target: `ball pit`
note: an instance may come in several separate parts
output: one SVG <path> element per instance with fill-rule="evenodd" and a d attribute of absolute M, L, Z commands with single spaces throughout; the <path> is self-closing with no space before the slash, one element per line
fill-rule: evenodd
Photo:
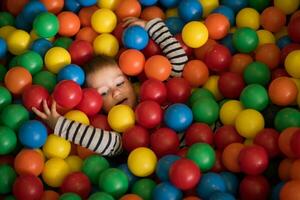
<path fill-rule="evenodd" d="M 300 79 L 300 14 L 298 0 L 121 0 L 2 0 L 0 4 L 0 189 L 1 199 L 77 200 L 82 199 L 96 200 L 131 199 L 160 200 L 171 199 L 197 200 L 201 199 L 222 200 L 299 199 L 300 135 Z M 58 113 L 68 119 L 105 130 L 120 132 L 122 138 L 123 152 L 115 157 L 106 157 L 64 139 L 65 133 L 58 135 L 31 111 L 33 106 L 44 113 L 43 100 L 50 106 L 56 100 Z M 102 112 L 106 97 L 100 95 L 96 89 L 87 87 L 84 69 L 86 63 L 98 54 L 115 58 L 121 70 L 134 86 L 138 101 L 135 107 L 116 105 L 108 112 Z M 161 18 L 185 51 L 188 59 L 184 66 L 181 77 L 171 77 L 174 58 L 169 60 L 155 41 L 159 36 L 155 35 L 151 38 L 142 26 L 126 26 L 121 22 L 128 17 L 137 17 L 148 21 L 157 17 Z"/>

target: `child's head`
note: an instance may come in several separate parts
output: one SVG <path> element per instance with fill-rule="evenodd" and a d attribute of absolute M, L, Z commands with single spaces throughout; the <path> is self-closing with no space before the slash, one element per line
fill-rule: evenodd
<path fill-rule="evenodd" d="M 86 75 L 86 84 L 88 87 L 95 88 L 102 95 L 103 103 L 103 107 L 104 111 L 108 112 L 112 107 L 118 104 L 125 104 L 131 107 L 134 107 L 136 103 L 136 98 L 134 90 L 131 83 L 123 73 L 114 59 L 106 56 L 97 56 L 87 63 L 84 67 Z"/>

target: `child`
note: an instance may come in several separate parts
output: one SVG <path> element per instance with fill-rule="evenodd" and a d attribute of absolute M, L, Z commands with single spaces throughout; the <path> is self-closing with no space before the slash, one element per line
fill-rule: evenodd
<path fill-rule="evenodd" d="M 41 118 L 53 129 L 55 134 L 70 141 L 87 148 L 100 154 L 110 156 L 119 154 L 122 150 L 121 136 L 119 133 L 112 131 L 107 131 L 89 126 L 73 121 L 67 119 L 59 115 L 56 110 L 56 102 L 52 104 L 51 109 L 49 109 L 45 100 L 43 103 L 44 113 L 32 107 L 33 112 Z M 125 104 L 133 108 L 136 104 L 136 97 L 132 86 L 130 82 L 120 69 L 114 59 L 104 56 L 98 56 L 88 62 L 84 68 L 86 73 L 86 84 L 88 87 L 95 88 L 102 95 L 103 103 L 103 111 L 108 112 L 114 106 L 120 104 Z M 124 20 L 124 27 L 135 25 L 143 26 L 147 31 L 149 35 L 160 47 L 162 51 L 169 60 L 172 65 L 172 71 L 171 76 L 181 76 L 184 66 L 188 59 L 183 49 L 180 44 L 171 34 L 162 20 L 157 18 L 152 20 L 147 23 L 139 18 L 130 17 Z"/>

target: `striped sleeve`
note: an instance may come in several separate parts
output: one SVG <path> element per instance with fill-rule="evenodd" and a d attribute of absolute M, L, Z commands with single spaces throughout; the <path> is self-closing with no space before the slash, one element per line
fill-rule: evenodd
<path fill-rule="evenodd" d="M 112 131 L 107 131 L 90 126 L 84 124 L 69 120 L 63 117 L 60 117 L 57 122 L 54 130 L 54 134 L 59 136 L 69 141 L 89 149 L 100 154 L 104 156 L 113 156 L 121 153 L 122 149 L 122 139 L 120 134 L 116 132 Z"/>
<path fill-rule="evenodd" d="M 167 57 L 172 65 L 172 71 L 171 76 L 177 76 L 175 77 L 181 76 L 185 64 L 188 60 L 188 58 L 184 50 L 180 44 L 177 40 L 170 32 L 168 28 L 162 20 L 158 18 L 154 18 L 156 19 L 151 20 L 147 23 L 145 28 L 147 31 L 149 35 L 160 47 L 165 56 Z"/>

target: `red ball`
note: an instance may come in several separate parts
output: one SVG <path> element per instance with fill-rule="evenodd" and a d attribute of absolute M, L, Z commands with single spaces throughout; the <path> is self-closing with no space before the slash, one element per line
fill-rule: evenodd
<path fill-rule="evenodd" d="M 144 128 L 140 126 L 136 125 L 126 130 L 122 135 L 122 142 L 123 148 L 129 152 L 130 152 L 136 148 L 141 147 L 148 147 L 150 144 L 150 135 L 148 131 Z"/>
<path fill-rule="evenodd" d="M 218 149 L 222 150 L 226 147 L 232 143 L 243 143 L 244 139 L 242 136 L 240 136 L 234 126 L 230 125 L 225 125 L 217 129 L 214 135 L 214 142 L 217 148 Z"/>
<path fill-rule="evenodd" d="M 299 158 L 300 158 L 300 130 L 298 130 L 294 132 L 292 136 L 290 141 L 291 149 L 296 157 Z"/>
<path fill-rule="evenodd" d="M 176 78 L 169 79 L 167 83 L 166 82 L 167 94 L 167 98 L 169 102 L 174 103 L 186 103 L 191 93 L 191 87 L 188 81 L 183 78 L 175 77 Z"/>
<path fill-rule="evenodd" d="M 62 80 L 64 81 L 59 82 L 54 89 L 53 93 L 53 97 L 56 102 L 61 106 L 67 109 L 71 109 L 78 105 L 80 102 L 82 98 L 82 91 L 80 85 L 79 85 L 75 82 L 71 80 Z"/>
<path fill-rule="evenodd" d="M 288 25 L 288 34 L 289 36 L 294 42 L 299 43 L 300 41 L 300 16 L 299 16 L 297 17 L 296 17 L 291 20 L 290 21 Z"/>
<path fill-rule="evenodd" d="M 243 178 L 243 179 L 240 183 L 239 191 L 240 197 L 241 200 L 264 200 L 268 199 L 269 194 L 270 190 L 270 186 L 267 180 L 264 176 L 247 176 Z"/>
<path fill-rule="evenodd" d="M 123 27 L 123 23 L 118 23 L 112 33 L 117 39 L 119 44 L 122 45 L 122 38 L 124 29 Z"/>
<path fill-rule="evenodd" d="M 211 169 L 211 171 L 218 173 L 223 172 L 221 171 L 226 171 L 226 169 L 223 164 L 222 161 L 222 151 L 220 150 L 215 150 L 215 157 L 216 159 L 214 165 Z"/>
<path fill-rule="evenodd" d="M 92 88 L 86 88 L 82 90 L 82 98 L 80 102 L 76 107 L 79 111 L 80 110 L 86 114 L 86 115 L 91 116 L 96 114 L 101 110 L 103 103 L 102 96 L 98 93 L 96 89 Z"/>
<path fill-rule="evenodd" d="M 236 73 L 232 72 L 226 72 L 221 74 L 219 79 L 218 82 L 218 87 L 222 95 L 226 98 L 234 99 L 238 99 L 240 96 L 240 94 L 245 86 L 245 83 L 241 74 Z"/>
<path fill-rule="evenodd" d="M 73 64 L 82 65 L 88 62 L 94 56 L 94 52 L 92 44 L 90 42 L 82 40 L 76 40 L 69 46 L 68 50 L 70 54 L 71 58 L 71 60 Z"/>
<path fill-rule="evenodd" d="M 275 129 L 271 128 L 265 128 L 259 132 L 255 137 L 253 143 L 262 146 L 267 152 L 269 157 L 272 158 L 273 158 L 280 154 L 280 151 L 278 143 L 279 138 L 279 134 Z"/>
<path fill-rule="evenodd" d="M 180 148 L 176 153 L 176 155 L 180 156 L 181 157 L 186 157 L 188 150 L 188 148 L 186 147 L 182 147 L 184 148 Z"/>
<path fill-rule="evenodd" d="M 15 181 L 13 185 L 13 195 L 19 200 L 40 200 L 42 196 L 44 190 L 42 181 L 37 177 L 33 175 L 27 174 L 26 175 L 22 175 L 18 177 Z"/>
<path fill-rule="evenodd" d="M 151 134 L 150 138 L 150 142 L 151 148 L 155 153 L 158 157 L 161 157 L 168 154 L 175 154 L 177 151 L 179 147 L 179 139 L 176 133 L 176 132 L 169 128 L 160 128 L 155 131 L 155 132 Z"/>
<path fill-rule="evenodd" d="M 90 124 L 96 128 L 99 128 L 105 130 L 111 131 L 112 130 L 110 126 L 109 125 L 107 118 L 107 115 L 99 114 L 95 115 L 90 118 Z"/>
<path fill-rule="evenodd" d="M 292 43 L 287 45 L 282 49 L 281 50 L 280 60 L 282 64 L 286 61 L 285 60 L 289 53 L 295 50 L 299 50 L 300 48 L 300 44 L 294 43 Z"/>
<path fill-rule="evenodd" d="M 272 70 L 271 75 L 271 80 L 274 80 L 275 79 L 283 76 L 290 77 L 290 76 L 284 68 L 274 68 L 276 69 Z"/>
<path fill-rule="evenodd" d="M 215 44 L 205 55 L 204 60 L 206 64 L 209 69 L 215 72 L 220 72 L 224 71 L 230 66 L 232 58 L 231 54 L 229 49 L 223 45 L 219 44 Z"/>
<path fill-rule="evenodd" d="M 178 188 L 182 190 L 187 190 L 191 189 L 196 186 L 200 179 L 201 175 L 200 169 L 194 161 L 185 158 L 181 158 L 173 163 L 170 168 L 169 173 L 170 180 L 173 185 Z"/>
<path fill-rule="evenodd" d="M 180 44 L 182 48 L 183 48 L 185 52 L 188 57 L 192 56 L 193 52 L 193 49 L 187 46 L 183 41 L 182 36 L 181 34 L 177 34 L 176 36 L 175 34 L 175 37 Z"/>
<path fill-rule="evenodd" d="M 161 81 L 154 79 L 149 79 L 145 81 L 144 81 L 140 88 L 140 93 L 141 101 L 150 100 L 156 101 L 157 103 L 161 105 L 165 103 L 167 98 L 167 90 L 165 84 Z"/>
<path fill-rule="evenodd" d="M 91 183 L 88 177 L 82 172 L 73 172 L 65 177 L 61 186 L 60 187 L 62 193 L 66 193 L 70 192 L 78 194 L 81 198 L 86 199 L 89 195 L 91 191 Z"/>
<path fill-rule="evenodd" d="M 22 95 L 22 100 L 23 104 L 27 109 L 31 111 L 33 106 L 34 107 L 37 108 L 37 109 L 42 111 L 43 110 L 43 106 L 42 101 L 44 100 L 48 101 L 49 99 L 49 94 L 47 90 L 42 86 L 38 85 L 32 85 L 25 89 Z"/>
<path fill-rule="evenodd" d="M 241 151 L 239 154 L 238 159 L 241 171 L 247 174 L 248 175 L 258 175 L 264 172 L 267 168 L 269 163 L 267 151 L 262 147 L 257 145 L 252 145 L 250 146 L 245 146 Z"/>
<path fill-rule="evenodd" d="M 146 100 L 148 101 L 144 101 L 138 104 L 135 110 L 136 121 L 142 126 L 146 128 L 153 128 L 159 125 L 161 122 L 163 118 L 163 112 L 160 106 L 157 102 L 150 100 Z"/>
<path fill-rule="evenodd" d="M 147 45 L 142 51 L 142 53 L 146 56 L 144 57 L 148 58 L 154 55 L 161 55 L 162 53 L 160 47 L 151 39 L 149 39 L 149 41 Z"/>
<path fill-rule="evenodd" d="M 197 123 L 194 123 L 186 130 L 185 135 L 185 142 L 187 146 L 190 146 L 196 143 L 203 142 L 201 143 L 206 143 L 212 145 L 213 145 L 213 132 L 212 130 L 207 124 L 203 123 L 195 122 Z"/>

